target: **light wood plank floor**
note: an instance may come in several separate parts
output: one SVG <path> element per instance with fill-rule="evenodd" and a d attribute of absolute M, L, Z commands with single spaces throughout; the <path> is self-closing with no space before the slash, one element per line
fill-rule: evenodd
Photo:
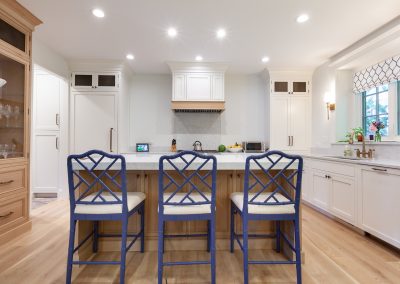
<path fill-rule="evenodd" d="M 303 283 L 400 283 L 400 256 L 399 252 L 372 239 L 361 235 L 309 208 L 304 206 L 303 215 L 303 249 L 306 255 L 306 262 L 303 266 Z M 64 201 L 55 201 L 32 211 L 33 230 L 15 239 L 11 242 L 0 246 L 0 282 L 9 284 L 18 283 L 64 283 L 68 234 L 69 214 L 68 203 Z M 127 283 L 156 283 L 157 269 L 157 252 L 147 252 L 143 254 L 133 252 L 128 254 L 126 278 Z M 295 270 L 293 266 L 252 265 L 250 269 L 250 275 L 251 283 L 295 283 Z M 219 251 L 217 255 L 217 283 L 242 283 L 242 260 L 240 251 L 231 254 L 227 251 Z M 80 268 L 75 267 L 73 277 L 75 283 L 118 283 L 119 275 L 119 268 L 114 266 L 84 266 Z M 209 283 L 209 271 L 208 266 L 194 266 L 190 267 L 175 267 L 166 269 L 165 276 L 169 283 Z M 204 252 L 166 252 L 166 259 L 206 259 L 209 255 Z M 252 251 L 249 257 L 255 259 L 268 258 L 277 258 L 274 251 Z M 95 257 L 99 259 L 118 259 L 118 253 L 101 253 Z"/>

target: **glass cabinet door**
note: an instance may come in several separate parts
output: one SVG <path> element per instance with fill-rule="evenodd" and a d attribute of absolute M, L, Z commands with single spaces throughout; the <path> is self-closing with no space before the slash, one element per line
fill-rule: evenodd
<path fill-rule="evenodd" d="M 274 89 L 274 93 L 282 93 L 287 94 L 289 91 L 289 83 L 286 81 L 274 81 L 273 87 Z"/>
<path fill-rule="evenodd" d="M 0 53 L 0 159 L 4 159 L 22 157 L 24 156 L 25 140 L 25 133 L 24 129 L 25 125 L 24 113 L 25 93 L 26 65 L 10 58 Z"/>
<path fill-rule="evenodd" d="M 302 81 L 293 81 L 292 84 L 292 94 L 304 95 L 305 94 L 308 92 L 308 82 Z"/>

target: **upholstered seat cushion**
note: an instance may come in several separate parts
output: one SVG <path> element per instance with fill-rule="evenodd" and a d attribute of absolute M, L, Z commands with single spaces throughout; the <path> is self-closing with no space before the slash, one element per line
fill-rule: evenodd
<path fill-rule="evenodd" d="M 211 204 L 205 204 L 203 205 L 164 205 L 164 215 L 183 215 L 204 214 L 211 214 Z M 190 198 L 197 202 L 205 202 L 204 197 L 197 193 L 191 193 Z M 185 193 L 177 193 L 172 199 L 167 202 L 180 202 L 185 195 Z M 172 194 L 165 193 L 164 196 L 164 201 L 166 201 Z M 211 201 L 211 193 L 204 193 L 207 199 Z M 187 197 L 183 203 L 189 203 L 193 202 L 189 199 Z"/>
<path fill-rule="evenodd" d="M 248 213 L 251 214 L 295 214 L 295 208 L 293 204 L 285 205 L 258 205 L 248 204 Z M 244 192 L 235 192 L 230 195 L 231 199 L 237 207 L 239 209 L 243 212 Z M 253 201 L 258 202 L 264 202 L 270 195 L 270 193 L 262 193 Z M 276 193 L 274 196 L 279 202 L 285 202 L 290 201 L 286 197 L 281 194 Z M 272 197 L 267 203 L 272 203 L 276 201 Z M 249 194 L 248 199 L 249 200 L 256 195 L 254 194 Z"/>
<path fill-rule="evenodd" d="M 75 213 L 78 214 L 118 214 L 122 213 L 122 205 L 119 204 L 101 205 L 101 199 L 97 198 L 95 203 L 100 203 L 99 205 L 95 204 L 94 205 L 90 204 L 77 204 L 75 208 Z M 146 197 L 144 193 L 140 192 L 127 192 L 127 203 L 128 211 L 130 211 L 142 202 Z M 116 201 L 114 197 L 108 193 L 103 193 L 102 196 L 105 200 L 110 201 Z M 91 194 L 83 199 L 83 201 L 90 201 L 94 198 L 95 194 Z M 122 200 L 122 195 L 120 192 L 115 194 Z"/>

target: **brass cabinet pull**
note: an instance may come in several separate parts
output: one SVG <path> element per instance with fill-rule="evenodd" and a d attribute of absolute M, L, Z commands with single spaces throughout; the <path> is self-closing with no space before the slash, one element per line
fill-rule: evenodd
<path fill-rule="evenodd" d="M 6 218 L 12 215 L 14 212 L 10 211 L 10 212 L 4 215 L 0 215 L 0 218 Z"/>
<path fill-rule="evenodd" d="M 114 129 L 114 128 L 111 127 L 110 130 L 110 152 L 112 152 L 112 133 Z"/>
<path fill-rule="evenodd" d="M 56 125 L 59 126 L 60 124 L 60 116 L 57 112 L 56 117 Z"/>
<path fill-rule="evenodd" d="M 56 143 L 55 141 L 56 150 L 59 150 L 59 139 L 60 138 L 56 137 Z"/>
<path fill-rule="evenodd" d="M 0 185 L 7 185 L 12 183 L 13 182 L 15 181 L 13 180 L 7 180 L 9 181 L 0 182 Z"/>

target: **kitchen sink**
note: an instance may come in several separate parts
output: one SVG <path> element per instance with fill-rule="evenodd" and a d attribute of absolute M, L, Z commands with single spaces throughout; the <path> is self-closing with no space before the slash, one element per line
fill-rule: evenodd
<path fill-rule="evenodd" d="M 369 158 L 353 157 L 337 156 L 327 156 L 325 157 L 334 158 L 340 159 L 351 160 L 370 160 Z"/>

